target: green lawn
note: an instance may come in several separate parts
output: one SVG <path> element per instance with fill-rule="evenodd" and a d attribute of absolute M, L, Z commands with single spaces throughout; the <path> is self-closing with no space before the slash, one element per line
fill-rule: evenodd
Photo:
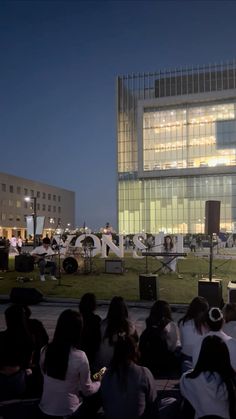
<path fill-rule="evenodd" d="M 93 261 L 93 272 L 88 275 L 78 273 L 69 275 L 63 273 L 61 277 L 60 283 L 54 282 L 49 280 L 44 283 L 40 282 L 37 269 L 31 273 L 21 273 L 14 271 L 14 259 L 10 257 L 10 271 L 6 273 L 0 273 L 0 294 L 4 294 L 8 295 L 12 287 L 20 286 L 37 288 L 42 291 L 45 296 L 50 297 L 58 297 L 79 298 L 86 292 L 94 292 L 97 298 L 110 300 L 115 295 L 122 295 L 126 300 L 135 301 L 139 301 L 139 274 L 145 273 L 145 259 L 136 259 L 126 256 L 124 260 L 125 270 L 124 275 L 104 273 L 105 269 L 105 261 L 97 256 Z M 188 257 L 178 262 L 178 272 L 182 276 L 179 278 L 177 274 L 159 275 L 158 280 L 160 298 L 168 300 L 171 303 L 188 303 L 198 292 L 198 280 L 204 277 L 208 277 L 209 269 L 208 259 L 195 257 L 191 253 Z M 228 281 L 236 278 L 236 260 L 219 260 L 215 259 L 213 262 L 213 276 L 222 279 L 224 299 L 226 300 L 227 287 Z M 160 262 L 152 258 L 148 258 L 148 272 L 155 272 L 160 266 Z M 33 281 L 22 284 L 15 279 L 20 276 L 24 276 L 29 278 L 33 278 Z"/>

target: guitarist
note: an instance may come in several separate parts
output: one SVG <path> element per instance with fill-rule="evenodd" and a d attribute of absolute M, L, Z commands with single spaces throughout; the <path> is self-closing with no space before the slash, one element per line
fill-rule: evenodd
<path fill-rule="evenodd" d="M 35 248 L 30 254 L 34 257 L 38 264 L 40 273 L 40 279 L 41 281 L 45 281 L 45 268 L 48 267 L 50 268 L 51 279 L 54 280 L 58 280 L 55 276 L 57 267 L 56 262 L 52 259 L 55 254 L 50 245 L 50 239 L 47 237 L 45 237 L 42 242 L 42 245 Z"/>

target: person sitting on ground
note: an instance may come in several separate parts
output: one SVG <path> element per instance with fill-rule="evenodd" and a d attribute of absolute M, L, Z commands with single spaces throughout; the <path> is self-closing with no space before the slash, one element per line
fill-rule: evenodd
<path fill-rule="evenodd" d="M 231 364 L 234 370 L 236 371 L 236 339 L 232 338 L 223 332 L 222 328 L 224 323 L 223 314 L 221 310 L 217 307 L 211 307 L 207 314 L 206 320 L 209 331 L 204 335 L 199 337 L 195 344 L 192 355 L 192 364 L 194 368 L 197 363 L 198 359 L 203 339 L 208 336 L 215 335 L 219 337 L 224 341 L 227 346 L 229 351 Z"/>
<path fill-rule="evenodd" d="M 101 390 L 104 413 L 106 419 L 168 419 L 179 419 L 179 406 L 176 399 L 170 397 L 161 399 L 157 397 L 156 384 L 152 374 L 148 368 L 138 365 L 139 357 L 138 344 L 134 338 L 123 333 L 119 335 L 114 347 L 114 353 L 110 365 L 102 379 L 101 384 Z"/>
<path fill-rule="evenodd" d="M 149 317 L 146 320 L 146 328 L 141 335 L 140 338 L 139 348 L 140 352 L 140 360 L 141 364 L 149 368 L 155 377 L 173 372 L 179 369 L 180 363 L 179 353 L 180 347 L 179 332 L 178 327 L 172 319 L 171 309 L 169 303 L 163 300 L 157 300 L 152 306 Z"/>
<path fill-rule="evenodd" d="M 236 303 L 227 303 L 223 308 L 224 323 L 222 329 L 226 334 L 236 339 Z"/>
<path fill-rule="evenodd" d="M 3 400 L 19 397 L 26 395 L 29 383 L 28 378 L 32 373 L 31 366 L 34 347 L 30 332 L 28 328 L 27 321 L 23 307 L 14 303 L 5 310 L 6 330 L 0 332 L 0 399 Z"/>
<path fill-rule="evenodd" d="M 40 354 L 41 350 L 44 346 L 48 344 L 49 338 L 48 334 L 43 324 L 40 320 L 31 317 L 31 311 L 28 306 L 24 305 L 24 309 L 27 321 L 29 331 L 33 340 L 34 350 L 32 358 L 32 364 L 31 368 L 33 372 L 32 376 L 30 378 L 30 385 L 29 394 L 33 397 L 37 396 L 41 396 L 42 392 L 43 384 L 43 378 L 40 367 Z"/>
<path fill-rule="evenodd" d="M 209 415 L 209 417 L 214 416 L 226 419 L 236 419 L 235 377 L 235 373 L 231 365 L 228 348 L 224 342 L 219 336 L 209 335 L 203 339 L 202 345 L 197 363 L 194 369 L 183 374 L 180 380 L 180 389 L 183 396 L 190 404 L 184 407 L 183 412 L 183 419 L 195 419 L 202 418 Z"/>
<path fill-rule="evenodd" d="M 50 238 L 46 237 L 43 240 L 42 245 L 36 247 L 31 253 L 31 254 L 35 259 L 38 263 L 40 274 L 40 279 L 41 281 L 45 281 L 45 268 L 49 268 L 50 269 L 51 279 L 54 280 L 58 280 L 55 276 L 57 268 L 56 262 L 51 258 L 55 257 L 55 253 L 52 249 L 50 245 Z"/>
<path fill-rule="evenodd" d="M 98 392 L 100 385 L 100 381 L 92 382 L 90 376 L 90 370 L 88 360 L 86 354 L 79 349 L 83 322 L 81 314 L 75 310 L 67 309 L 62 312 L 58 319 L 52 342 L 42 349 L 40 362 L 42 371 L 44 377 L 43 392 L 39 406 L 40 410 L 46 415 L 63 417 L 71 415 L 81 417 L 91 418 L 101 405 L 100 397 Z"/>
<path fill-rule="evenodd" d="M 101 341 L 101 329 L 100 331 L 101 317 L 94 313 L 96 309 L 96 296 L 92 293 L 85 293 L 82 297 L 79 304 L 79 310 L 82 315 L 83 319 L 83 327 L 81 339 L 81 348 L 86 354 L 88 358 L 92 372 L 95 372 L 93 366 L 94 366 L 95 356 L 99 348 Z"/>
<path fill-rule="evenodd" d="M 191 301 L 188 307 L 186 314 L 179 320 L 178 324 L 180 332 L 181 349 L 183 365 L 183 372 L 192 367 L 192 352 L 195 345 L 198 340 L 199 336 L 203 335 L 208 331 L 208 327 L 206 321 L 206 317 L 209 309 L 209 305 L 207 301 L 204 297 L 198 296 Z"/>
<path fill-rule="evenodd" d="M 138 352 L 137 343 L 134 338 L 123 333 L 119 335 L 114 346 L 114 352 L 110 366 L 103 377 L 101 383 L 102 402 L 105 415 L 105 418 L 114 419 L 134 419 L 142 418 L 159 419 L 158 407 L 156 399 L 157 398 L 155 381 L 151 373 L 147 368 L 137 365 L 138 357 Z"/>
<path fill-rule="evenodd" d="M 123 298 L 119 296 L 115 296 L 111 300 L 108 311 L 107 316 L 101 323 L 101 343 L 98 351 L 96 357 L 96 368 L 99 369 L 103 367 L 108 367 L 112 358 L 114 349 L 114 345 L 120 333 L 125 333 L 128 335 L 132 335 L 138 342 L 138 335 L 134 325 L 128 318 L 128 311 L 127 306 Z"/>

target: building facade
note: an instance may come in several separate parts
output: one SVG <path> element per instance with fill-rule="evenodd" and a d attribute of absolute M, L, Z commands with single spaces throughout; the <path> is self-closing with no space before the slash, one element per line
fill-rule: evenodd
<path fill-rule="evenodd" d="M 37 216 L 45 216 L 44 230 L 44 234 L 51 234 L 59 225 L 64 229 L 69 225 L 72 230 L 75 224 L 75 192 L 49 185 L 3 173 L 0 173 L 0 236 L 4 236 L 8 238 L 21 235 L 25 239 L 27 234 L 26 227 L 26 217 L 32 215 L 35 206 Z M 30 198 L 28 202 L 24 198 Z"/>
<path fill-rule="evenodd" d="M 220 226 L 221 230 L 231 232 L 236 230 L 236 62 L 213 65 L 195 68 L 186 68 L 147 74 L 134 74 L 118 77 L 117 84 L 118 190 L 118 228 L 120 233 L 136 233 L 140 232 L 155 233 L 162 231 L 166 233 L 204 233 L 205 217 L 205 200 L 221 200 L 221 217 Z"/>

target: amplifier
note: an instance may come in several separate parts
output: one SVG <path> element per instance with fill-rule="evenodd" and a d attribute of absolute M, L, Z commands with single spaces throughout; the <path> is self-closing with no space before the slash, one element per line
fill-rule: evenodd
<path fill-rule="evenodd" d="M 107 259 L 109 260 L 105 260 L 105 273 L 119 274 L 123 274 L 124 272 L 124 264 L 123 260 L 118 260 Z"/>
<path fill-rule="evenodd" d="M 157 275 L 149 274 L 143 274 L 139 276 L 139 282 L 140 300 L 149 300 L 154 301 L 158 299 L 159 297 L 159 284 L 157 279 Z"/>
<path fill-rule="evenodd" d="M 204 297 L 205 297 L 208 302 L 210 307 L 216 306 L 221 308 L 222 306 L 223 301 L 222 292 L 222 281 L 219 279 L 214 279 L 210 282 L 209 279 L 203 279 L 198 281 L 198 295 Z"/>
<path fill-rule="evenodd" d="M 18 272 L 32 272 L 34 269 L 34 260 L 33 256 L 27 254 L 25 255 L 21 255 L 15 256 L 15 270 Z"/>
<path fill-rule="evenodd" d="M 227 286 L 227 302 L 230 303 L 236 303 L 236 283 L 234 282 L 229 281 L 228 285 Z"/>

